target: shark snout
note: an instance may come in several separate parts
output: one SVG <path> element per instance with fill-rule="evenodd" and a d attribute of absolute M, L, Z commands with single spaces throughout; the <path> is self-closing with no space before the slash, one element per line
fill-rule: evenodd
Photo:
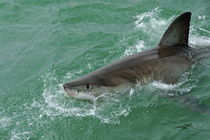
<path fill-rule="evenodd" d="M 68 88 L 68 85 L 66 84 L 63 85 L 64 90 Z"/>
<path fill-rule="evenodd" d="M 69 84 L 65 84 L 64 83 L 63 88 L 67 94 L 69 92 L 68 85 Z"/>
<path fill-rule="evenodd" d="M 67 83 L 63 85 L 63 87 L 66 93 L 71 96 L 74 96 L 78 94 L 78 91 L 75 89 L 71 87 L 72 86 L 68 84 L 70 83 Z"/>
<path fill-rule="evenodd" d="M 70 90 L 75 88 L 76 87 L 72 86 L 72 83 L 68 82 L 70 83 L 67 83 L 63 84 L 63 88 L 65 89 L 69 89 Z"/>
<path fill-rule="evenodd" d="M 70 83 L 65 83 L 63 86 L 64 89 L 67 93 L 68 90 L 72 90 L 73 89 L 71 85 L 68 84 Z"/>
<path fill-rule="evenodd" d="M 63 87 L 65 91 L 65 92 L 69 94 L 70 89 L 71 89 L 68 85 L 68 83 L 67 83 L 63 85 Z"/>

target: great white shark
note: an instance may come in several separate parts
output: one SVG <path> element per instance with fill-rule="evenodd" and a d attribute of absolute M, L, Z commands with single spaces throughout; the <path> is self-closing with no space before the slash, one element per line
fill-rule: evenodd
<path fill-rule="evenodd" d="M 123 59 L 108 65 L 79 78 L 63 85 L 65 92 L 69 95 L 78 99 L 89 100 L 93 100 L 104 93 L 119 93 L 136 85 L 137 84 L 146 84 L 153 81 L 160 81 L 164 83 L 170 84 L 174 84 L 178 82 L 180 78 L 184 73 L 190 69 L 194 62 L 193 57 L 194 59 L 197 55 L 196 49 L 191 47 L 188 43 L 190 22 L 191 18 L 191 12 L 186 12 L 177 17 L 169 26 L 163 35 L 159 43 L 155 48 L 135 54 L 129 56 Z"/>

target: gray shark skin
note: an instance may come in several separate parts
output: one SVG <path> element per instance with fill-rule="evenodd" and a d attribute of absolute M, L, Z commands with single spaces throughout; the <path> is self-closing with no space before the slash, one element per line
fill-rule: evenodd
<path fill-rule="evenodd" d="M 197 55 L 196 50 L 188 45 L 189 31 L 190 22 L 191 16 L 191 12 L 186 12 L 177 17 L 171 24 L 166 31 L 163 36 L 160 42 L 156 48 L 131 55 L 127 57 L 112 64 L 110 64 L 97 70 L 70 82 L 63 85 L 65 92 L 69 95 L 78 99 L 89 100 L 93 100 L 104 93 L 120 93 L 129 89 L 137 84 L 146 84 L 153 81 L 160 81 L 165 83 L 172 84 L 177 83 L 183 73 L 190 69 L 190 68 L 193 63 L 193 57 Z"/>

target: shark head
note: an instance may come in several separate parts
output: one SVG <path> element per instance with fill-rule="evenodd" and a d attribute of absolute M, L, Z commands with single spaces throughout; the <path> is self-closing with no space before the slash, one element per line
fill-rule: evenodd
<path fill-rule="evenodd" d="M 65 92 L 69 95 L 75 98 L 85 100 L 94 100 L 99 94 L 107 92 L 106 91 L 106 86 L 95 78 L 91 77 L 87 76 L 89 77 L 80 78 L 76 80 L 74 80 L 70 82 L 63 85 Z"/>
<path fill-rule="evenodd" d="M 100 89 L 102 93 L 103 92 L 106 92 L 101 90 L 103 89 L 100 87 L 95 86 L 97 85 L 93 85 L 86 83 L 88 84 L 83 84 L 73 85 L 73 83 L 66 83 L 68 84 L 64 84 L 63 86 L 66 93 L 72 97 L 77 98 L 75 99 L 88 100 L 95 100 L 97 96 L 95 95 L 99 93 L 96 90 Z"/>
<path fill-rule="evenodd" d="M 105 70 L 102 68 L 104 70 L 100 70 L 100 69 L 89 74 L 72 81 L 63 85 L 65 92 L 69 95 L 75 98 L 83 100 L 94 100 L 98 98 L 101 95 L 105 93 L 120 93 L 128 91 L 128 89 L 134 85 L 125 80 L 119 75 L 112 73 L 112 71 Z"/>

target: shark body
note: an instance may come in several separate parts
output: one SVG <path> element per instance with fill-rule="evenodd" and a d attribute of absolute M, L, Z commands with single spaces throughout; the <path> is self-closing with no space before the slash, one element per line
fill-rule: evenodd
<path fill-rule="evenodd" d="M 192 58 L 195 54 L 196 50 L 188 45 L 189 31 L 190 24 L 191 14 L 190 12 L 186 12 L 177 17 L 171 24 L 166 31 L 163 36 L 159 44 L 153 49 L 145 51 L 135 54 L 129 56 L 123 59 L 108 65 L 90 73 L 70 82 L 63 85 L 65 91 L 69 95 L 78 99 L 93 100 L 97 97 L 104 93 L 122 92 L 121 89 L 125 90 L 137 84 L 146 84 L 153 81 L 160 81 L 165 83 L 172 84 L 177 83 L 180 78 L 182 74 L 189 70 L 193 63 Z"/>

